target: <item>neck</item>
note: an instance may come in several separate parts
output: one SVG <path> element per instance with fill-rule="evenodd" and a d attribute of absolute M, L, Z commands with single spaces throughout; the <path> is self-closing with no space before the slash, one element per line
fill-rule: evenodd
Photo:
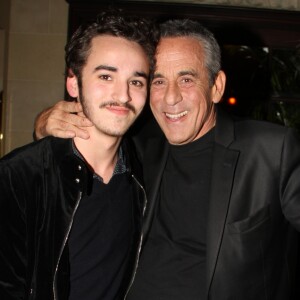
<path fill-rule="evenodd" d="M 118 150 L 122 137 L 113 137 L 100 133 L 96 131 L 95 127 L 91 127 L 89 130 L 90 138 L 86 140 L 79 138 L 75 137 L 74 142 L 77 148 L 86 161 L 96 174 L 97 174 L 102 178 L 104 183 L 108 183 L 111 178 L 113 174 L 114 169 L 118 159 Z"/>
<path fill-rule="evenodd" d="M 208 132 L 215 126 L 216 122 L 216 110 L 214 105 L 213 105 L 208 116 L 207 117 L 202 128 L 200 130 L 196 137 L 193 139 L 196 140 L 200 138 L 206 134 Z"/>

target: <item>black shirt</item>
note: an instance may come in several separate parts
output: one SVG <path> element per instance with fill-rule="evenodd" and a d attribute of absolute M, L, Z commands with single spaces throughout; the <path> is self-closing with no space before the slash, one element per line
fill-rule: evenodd
<path fill-rule="evenodd" d="M 127 265 L 132 243 L 134 229 L 133 218 L 133 205 L 132 201 L 133 197 L 130 180 L 131 180 L 123 162 L 119 160 L 113 176 L 108 184 L 104 184 L 99 176 L 95 175 L 93 179 L 92 192 L 88 195 L 84 195 L 80 202 L 79 206 L 75 215 L 68 243 L 69 248 L 70 268 L 70 300 L 97 300 L 101 299 L 106 300 L 112 300 L 119 299 L 119 292 Z"/>
<path fill-rule="evenodd" d="M 204 137 L 186 145 L 178 146 L 170 146 L 170 150 L 160 189 L 160 200 L 156 208 L 155 214 L 148 238 L 144 246 L 135 280 L 129 295 L 129 300 L 188 300 L 205 299 L 205 272 L 207 219 L 210 183 L 211 165 L 213 142 L 213 131 L 209 131 Z"/>

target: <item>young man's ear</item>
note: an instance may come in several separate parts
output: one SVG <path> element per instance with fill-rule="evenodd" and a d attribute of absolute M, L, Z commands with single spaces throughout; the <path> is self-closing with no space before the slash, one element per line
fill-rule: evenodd
<path fill-rule="evenodd" d="M 226 76 L 224 72 L 223 71 L 219 71 L 219 73 L 218 73 L 214 84 L 211 90 L 212 95 L 211 96 L 213 103 L 217 103 L 221 100 L 224 93 L 226 81 Z"/>
<path fill-rule="evenodd" d="M 68 92 L 71 97 L 76 98 L 79 96 L 79 92 L 78 83 L 77 77 L 71 72 L 70 71 L 66 80 L 66 87 Z"/>

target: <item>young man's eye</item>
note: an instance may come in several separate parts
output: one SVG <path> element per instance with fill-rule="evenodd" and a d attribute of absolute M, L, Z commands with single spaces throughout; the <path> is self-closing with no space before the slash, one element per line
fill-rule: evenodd
<path fill-rule="evenodd" d="M 143 87 L 144 85 L 145 84 L 141 81 L 137 80 L 133 80 L 133 82 L 132 80 L 130 84 L 138 87 Z"/>
<path fill-rule="evenodd" d="M 103 80 L 111 80 L 111 76 L 109 75 L 104 75 L 106 74 L 102 75 L 99 75 L 99 78 Z"/>

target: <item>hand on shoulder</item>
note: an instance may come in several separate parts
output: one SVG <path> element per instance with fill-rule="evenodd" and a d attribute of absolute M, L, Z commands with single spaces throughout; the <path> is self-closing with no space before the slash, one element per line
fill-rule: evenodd
<path fill-rule="evenodd" d="M 82 116 L 76 115 L 80 112 L 82 112 L 82 107 L 80 103 L 61 100 L 51 107 L 46 109 L 39 114 L 36 119 L 34 124 L 35 138 L 40 139 L 49 135 L 62 138 L 66 138 L 79 137 L 84 139 L 88 139 L 89 135 L 85 128 L 94 125 L 88 119 Z"/>

